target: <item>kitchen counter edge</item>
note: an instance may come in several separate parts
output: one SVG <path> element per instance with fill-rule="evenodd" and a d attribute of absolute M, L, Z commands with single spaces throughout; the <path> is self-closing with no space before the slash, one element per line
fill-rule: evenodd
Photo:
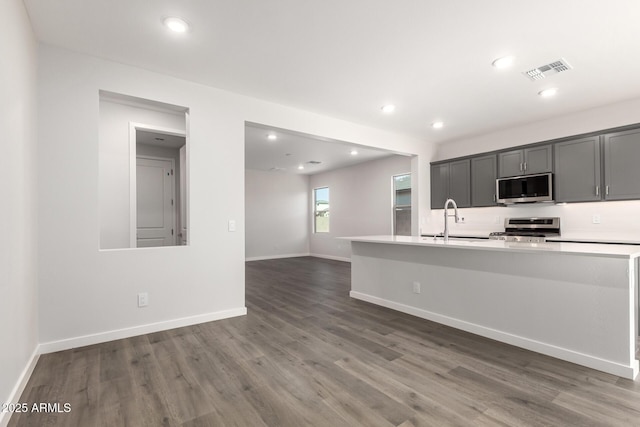
<path fill-rule="evenodd" d="M 339 237 L 339 239 L 355 242 L 432 247 L 495 251 L 504 252 L 549 253 L 555 253 L 579 255 L 635 259 L 640 257 L 640 246 L 617 244 L 593 243 L 559 242 L 529 243 L 513 242 L 473 238 L 466 240 L 457 237 L 445 242 L 441 237 L 435 240 L 431 237 L 376 235 L 370 236 Z"/>

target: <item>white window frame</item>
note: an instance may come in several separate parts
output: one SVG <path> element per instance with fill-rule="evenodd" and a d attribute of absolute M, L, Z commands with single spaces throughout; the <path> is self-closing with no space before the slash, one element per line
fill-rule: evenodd
<path fill-rule="evenodd" d="M 396 208 L 401 207 L 399 208 L 409 207 L 412 211 L 413 207 L 412 199 L 409 205 L 396 205 L 396 189 L 395 182 L 397 177 L 409 175 L 412 179 L 412 172 L 406 172 L 392 175 L 391 180 L 391 190 L 392 196 L 391 205 L 391 217 L 392 215 L 391 224 L 391 234 L 395 236 L 396 234 Z M 413 184 L 410 188 L 413 193 Z"/>
<path fill-rule="evenodd" d="M 325 189 L 326 187 L 328 195 L 330 195 L 330 186 L 322 186 L 313 188 L 312 197 L 312 204 L 313 204 L 312 208 L 313 212 L 312 219 L 312 228 L 314 234 L 326 234 L 330 232 L 330 219 L 328 220 L 327 227 L 327 231 L 317 231 L 317 224 L 316 220 L 318 211 L 317 208 L 316 198 L 317 190 Z M 330 200 L 328 200 L 329 207 L 326 211 L 330 214 Z"/>

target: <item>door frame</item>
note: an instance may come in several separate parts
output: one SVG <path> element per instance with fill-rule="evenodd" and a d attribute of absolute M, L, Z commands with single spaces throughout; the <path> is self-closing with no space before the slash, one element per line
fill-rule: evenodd
<path fill-rule="evenodd" d="M 134 122 L 129 122 L 129 190 L 130 198 L 129 202 L 130 212 L 129 220 L 130 240 L 130 248 L 137 248 L 137 190 L 136 183 L 137 167 L 136 163 L 137 155 L 136 142 L 136 130 L 142 130 L 151 131 L 169 135 L 180 136 L 187 138 L 186 131 L 158 126 Z M 175 175 L 172 184 L 173 192 L 175 201 Z M 177 227 L 176 222 L 177 216 L 174 211 L 174 231 Z M 188 150 L 187 152 L 187 160 L 188 158 Z M 151 156 L 143 156 L 149 158 Z"/>

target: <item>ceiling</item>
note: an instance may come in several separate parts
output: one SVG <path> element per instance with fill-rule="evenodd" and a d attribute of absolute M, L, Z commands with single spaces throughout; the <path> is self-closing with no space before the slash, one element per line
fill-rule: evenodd
<path fill-rule="evenodd" d="M 311 175 L 364 162 L 376 160 L 394 155 L 394 153 L 378 149 L 374 149 L 343 142 L 257 124 L 246 124 L 245 129 L 245 168 L 280 173 L 287 173 Z M 267 135 L 273 135 L 277 138 L 273 140 L 268 139 Z M 355 150 L 355 155 L 351 153 Z"/>
<path fill-rule="evenodd" d="M 312 1 L 290 0 L 267 1 L 253 0 L 24 0 L 38 39 L 45 43 L 148 69 L 208 85 L 387 130 L 403 133 L 431 142 L 443 143 L 640 96 L 640 58 L 637 54 L 640 40 L 640 0 L 539 0 L 533 3 L 508 0 L 401 0 L 334 0 Z M 521 72 L 564 57 L 574 68 L 539 81 L 531 82 Z M 163 17 L 178 16 L 192 24 L 187 34 L 170 34 L 162 24 Z M 492 60 L 508 54 L 516 56 L 514 67 L 500 71 L 491 66 Z M 539 90 L 557 86 L 559 95 L 549 100 L 537 96 Z M 394 114 L 382 114 L 380 108 L 389 103 L 397 105 Z M 432 129 L 430 124 L 439 119 L 445 123 L 441 130 Z"/>

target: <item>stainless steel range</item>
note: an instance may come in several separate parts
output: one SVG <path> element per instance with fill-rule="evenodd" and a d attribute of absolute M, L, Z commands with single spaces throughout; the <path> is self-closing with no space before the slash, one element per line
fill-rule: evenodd
<path fill-rule="evenodd" d="M 502 240 L 516 242 L 541 243 L 546 241 L 547 237 L 555 237 L 560 236 L 560 217 L 548 217 L 544 218 L 505 218 L 505 232 L 491 232 L 488 239 L 497 240 Z"/>

